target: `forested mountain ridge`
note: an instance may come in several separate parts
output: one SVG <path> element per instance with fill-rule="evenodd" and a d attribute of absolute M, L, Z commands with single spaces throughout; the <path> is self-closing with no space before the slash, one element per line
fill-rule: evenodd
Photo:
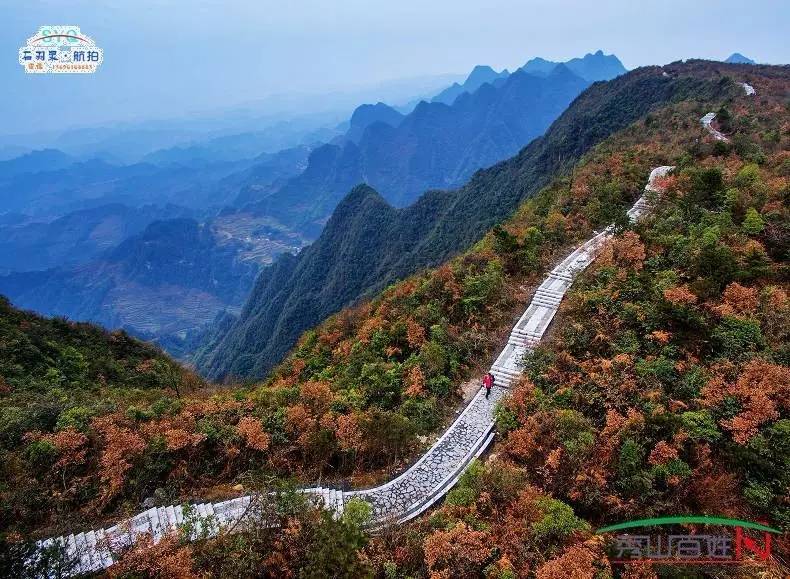
<path fill-rule="evenodd" d="M 546 76 L 537 76 L 518 71 L 496 85 L 484 84 L 473 93 L 464 93 L 451 104 L 422 102 L 399 122 L 380 122 L 367 125 L 359 138 L 323 145 L 312 152 L 304 173 L 291 179 L 278 191 L 244 209 L 275 218 L 283 224 L 312 236 L 317 236 L 336 205 L 351 188 L 362 182 L 374 187 L 395 206 L 407 205 L 428 188 L 460 186 L 476 170 L 511 156 L 536 136 L 542 134 L 549 125 L 589 83 L 563 66 L 559 66 Z"/>
<path fill-rule="evenodd" d="M 769 67 L 749 77 L 761 98 L 748 97 L 728 78 L 712 100 L 693 98 L 654 109 L 589 152 L 576 167 L 524 202 L 509 220 L 488 231 L 472 249 L 440 266 L 393 285 L 371 301 L 341 313 L 305 335 L 291 357 L 263 384 L 206 398 L 186 396 L 176 405 L 166 402 L 91 408 L 75 446 L 35 455 L 33 442 L 75 437 L 70 425 L 3 448 L 9 515 L 1 520 L 22 530 L 69 522 L 87 501 L 101 513 L 118 513 L 148 497 L 162 505 L 256 480 L 254 473 L 295 475 L 305 482 L 348 477 L 358 486 L 420 451 L 419 437 L 434 432 L 462 382 L 493 353 L 544 272 L 571 248 L 611 221 L 623 225 L 623 212 L 641 192 L 650 168 L 663 163 L 678 167 L 661 185 L 666 192 L 650 220 L 619 236 L 577 288 L 555 324 L 554 339 L 527 361 L 525 381 L 501 410 L 499 457 L 469 471 L 439 510 L 408 528 L 347 544 L 340 550 L 370 575 L 394 572 L 406 575 L 505 573 L 578 569 L 589 575 L 610 565 L 600 543 L 591 539 L 590 527 L 627 518 L 682 512 L 738 514 L 784 526 L 782 454 L 787 442 L 786 300 L 786 205 L 788 136 L 784 126 L 790 72 Z M 181 566 L 224 576 L 253 568 L 258 575 L 310 567 L 317 557 L 336 559 L 337 541 L 330 556 L 310 534 L 317 527 L 289 511 L 276 521 L 301 548 L 266 530 L 199 543 L 193 549 L 173 540 L 152 551 L 131 552 L 118 569 L 179 558 Z M 698 121 L 709 110 L 718 111 L 730 143 L 713 142 Z M 359 189 L 351 197 L 363 205 L 378 199 Z M 62 486 L 84 489 L 81 498 L 53 491 Z M 109 468 L 122 447 L 122 469 Z"/>
<path fill-rule="evenodd" d="M 337 310 L 424 267 L 434 265 L 474 243 L 489 228 L 509 215 L 524 200 L 549 182 L 551 176 L 569 169 L 590 147 L 649 112 L 652 107 L 687 98 L 707 99 L 736 90 L 734 84 L 721 77 L 722 65 L 700 61 L 639 69 L 605 83 L 596 83 L 579 96 L 542 137 L 537 139 L 513 158 L 476 173 L 467 185 L 455 191 L 429 191 L 409 207 L 394 210 L 368 188 L 357 189 L 342 202 L 317 241 L 296 256 L 284 258 L 262 272 L 237 322 L 197 354 L 196 362 L 201 371 L 213 378 L 226 376 L 261 377 L 278 362 L 302 332 Z M 365 223 L 362 237 L 357 226 Z"/>

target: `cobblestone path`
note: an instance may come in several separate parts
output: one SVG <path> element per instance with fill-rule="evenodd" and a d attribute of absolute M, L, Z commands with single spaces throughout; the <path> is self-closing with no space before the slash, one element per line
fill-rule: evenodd
<path fill-rule="evenodd" d="M 453 486 L 470 462 L 489 446 L 494 436 L 494 407 L 521 374 L 521 360 L 540 340 L 556 313 L 563 297 L 577 275 L 592 262 L 612 233 L 611 225 L 577 248 L 548 274 L 544 282 L 537 288 L 531 302 L 512 330 L 507 344 L 497 357 L 490 370 L 497 380 L 489 398 L 480 390 L 453 423 L 416 463 L 398 477 L 378 487 L 349 491 L 318 487 L 303 489 L 338 514 L 342 513 L 345 502 L 352 498 L 363 499 L 372 505 L 374 522 L 377 526 L 408 521 L 432 506 Z M 95 571 L 108 567 L 113 561 L 112 553 L 120 551 L 144 534 L 149 534 L 156 540 L 184 523 L 185 516 L 195 519 L 196 535 L 211 536 L 223 529 L 231 529 L 241 523 L 254 506 L 252 497 L 247 496 L 221 502 L 192 505 L 188 515 L 180 505 L 152 508 L 110 528 L 46 540 L 39 545 L 44 547 L 56 541 L 67 546 L 69 554 L 80 557 L 75 573 Z M 652 170 L 644 193 L 627 213 L 635 221 L 649 209 L 649 199 L 657 190 L 654 185 L 655 179 L 668 173 L 673 167 L 661 166 Z M 710 113 L 702 118 L 702 123 L 712 134 L 718 132 L 709 125 L 714 115 Z"/>

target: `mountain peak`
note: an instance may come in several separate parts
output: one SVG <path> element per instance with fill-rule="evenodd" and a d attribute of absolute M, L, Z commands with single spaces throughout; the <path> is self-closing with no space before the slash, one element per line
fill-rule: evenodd
<path fill-rule="evenodd" d="M 574 72 L 564 63 L 558 63 L 551 71 L 548 76 L 574 75 Z"/>
<path fill-rule="evenodd" d="M 383 102 L 379 102 L 375 104 L 363 104 L 355 109 L 350 120 L 350 126 L 347 136 L 352 140 L 357 141 L 367 127 L 375 123 L 382 122 L 392 126 L 397 126 L 405 116 L 396 110 Z"/>
<path fill-rule="evenodd" d="M 470 79 L 474 79 L 481 76 L 488 76 L 492 77 L 497 75 L 496 71 L 491 67 L 487 65 L 476 65 L 472 70 L 467 78 L 467 83 Z"/>
<path fill-rule="evenodd" d="M 627 72 L 621 61 L 613 54 L 607 55 L 600 49 L 593 54 L 589 53 L 582 58 L 575 58 L 570 60 L 565 63 L 572 72 L 591 82 L 603 80 L 609 80 Z"/>
<path fill-rule="evenodd" d="M 496 72 L 492 67 L 485 65 L 476 65 L 471 72 L 464 83 L 463 87 L 467 92 L 472 92 L 484 84 L 491 82 L 504 74 L 507 75 L 507 70 L 500 73 Z"/>
<path fill-rule="evenodd" d="M 462 85 L 455 83 L 433 98 L 431 102 L 442 102 L 449 105 L 453 103 L 463 92 L 472 93 L 486 83 L 492 83 L 498 79 L 509 77 L 509 72 L 506 68 L 499 72 L 487 65 L 476 65 Z"/>
<path fill-rule="evenodd" d="M 729 56 L 724 62 L 730 63 L 745 64 L 757 64 L 753 60 L 737 52 L 735 52 Z"/>
<path fill-rule="evenodd" d="M 573 73 L 590 82 L 609 80 L 627 72 L 619 59 L 614 55 L 607 55 L 600 49 L 593 53 L 587 53 L 584 57 L 571 59 L 562 64 L 539 57 L 532 58 L 520 69 L 527 73 L 540 76 L 547 76 L 561 64 L 565 66 Z"/>
<path fill-rule="evenodd" d="M 548 74 L 556 67 L 558 63 L 547 60 L 541 57 L 535 57 L 531 59 L 523 66 L 519 69 L 529 74 L 544 75 Z"/>

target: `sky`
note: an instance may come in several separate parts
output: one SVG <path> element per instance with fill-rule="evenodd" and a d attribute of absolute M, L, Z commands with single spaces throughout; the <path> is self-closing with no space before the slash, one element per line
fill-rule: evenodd
<path fill-rule="evenodd" d="M 787 31 L 790 27 L 790 3 L 786 0 L 578 0 L 207 0 L 0 0 L 0 55 L 0 135 L 35 132 L 106 123 L 177 117 L 189 112 L 226 109 L 279 93 L 318 93 L 374 85 L 387 80 L 466 72 L 479 63 L 513 70 L 535 55 L 561 61 L 600 49 L 617 55 L 628 68 L 694 57 L 724 59 L 735 50 L 764 63 L 787 63 L 790 59 Z M 95 75 L 27 75 L 17 61 L 17 50 L 41 25 L 76 24 L 104 50 L 104 62 Z"/>

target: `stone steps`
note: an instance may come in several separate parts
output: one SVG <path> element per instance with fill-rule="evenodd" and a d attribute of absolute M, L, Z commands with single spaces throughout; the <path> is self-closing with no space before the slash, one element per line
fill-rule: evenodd
<path fill-rule="evenodd" d="M 521 336 L 517 336 L 511 335 L 508 340 L 508 344 L 529 349 L 531 349 L 539 343 L 539 340 L 525 337 Z"/>
<path fill-rule="evenodd" d="M 501 388 L 493 388 L 490 400 L 484 398 L 484 392 L 478 392 L 456 420 L 423 456 L 407 471 L 384 485 L 370 489 L 349 492 L 321 487 L 302 489 L 304 493 L 310 494 L 338 516 L 343 512 L 346 497 L 359 497 L 377 505 L 381 515 L 372 525 L 379 526 L 391 521 L 404 522 L 419 515 L 442 498 L 457 481 L 472 459 L 480 455 L 494 439 L 493 408 L 504 393 Z M 496 379 L 495 385 L 506 389 L 520 377 L 521 372 L 512 367 L 520 362 L 516 357 L 537 345 L 566 292 L 550 288 L 551 284 L 567 287 L 577 274 L 588 265 L 611 234 L 611 225 L 573 252 L 564 262 L 549 273 L 546 280 L 537 290 L 527 310 L 509 336 L 507 349 L 502 352 L 490 370 Z M 155 541 L 185 522 L 184 510 L 180 504 L 149 509 L 113 527 L 63 536 L 38 542 L 40 548 L 58 543 L 65 546 L 68 554 L 78 558 L 75 574 L 99 571 L 110 566 L 114 560 L 112 552 L 130 545 L 143 534 L 150 534 Z M 199 503 L 192 506 L 195 529 L 193 539 L 199 533 L 211 537 L 224 530 L 231 530 L 241 522 L 251 505 L 252 497 L 246 496 L 217 503 Z M 407 488 L 414 492 L 415 486 L 420 487 L 415 500 L 382 507 L 381 500 L 395 489 Z M 646 200 L 641 197 L 628 212 L 634 220 L 650 208 Z M 645 190 L 654 191 L 653 180 L 667 173 L 673 167 L 656 167 L 651 173 Z M 436 483 L 422 487 L 418 479 L 423 475 Z M 531 318 L 527 315 L 533 305 L 550 309 L 551 315 L 533 308 Z M 449 464 L 441 458 L 449 453 L 458 459 Z M 702 119 L 708 118 L 708 126 L 715 115 L 710 113 Z M 528 331 L 520 328 L 529 325 L 536 329 Z"/>
<path fill-rule="evenodd" d="M 521 372 L 512 369 L 499 366 L 492 366 L 491 371 L 492 373 L 496 373 L 512 378 L 517 378 L 521 376 Z"/>
<path fill-rule="evenodd" d="M 565 271 L 553 271 L 548 274 L 550 278 L 569 282 L 573 282 L 573 276 Z"/>
<path fill-rule="evenodd" d="M 525 338 L 525 339 L 539 341 L 542 337 L 542 333 L 540 334 L 530 331 L 523 330 L 516 328 L 514 328 L 511 333 L 511 336 Z"/>

